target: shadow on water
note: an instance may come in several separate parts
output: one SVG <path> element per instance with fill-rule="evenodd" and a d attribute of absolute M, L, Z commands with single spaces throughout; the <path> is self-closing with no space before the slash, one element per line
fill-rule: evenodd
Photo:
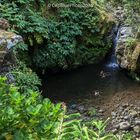
<path fill-rule="evenodd" d="M 46 81 L 44 77 L 43 87 L 44 95 L 44 96 L 48 97 L 53 100 L 68 102 L 72 102 L 75 103 L 79 101 L 90 100 L 94 100 L 95 98 L 95 91 L 99 91 L 101 95 L 105 97 L 117 93 L 115 92 L 120 92 L 130 88 L 133 87 L 135 90 L 135 86 L 140 86 L 132 80 L 127 77 L 119 68 L 120 67 L 108 67 L 105 65 L 88 65 L 90 66 L 83 67 L 79 69 L 71 71 L 60 73 L 50 76 L 46 77 Z M 101 72 L 102 72 L 102 70 L 105 75 L 107 73 L 106 77 L 102 77 Z"/>
<path fill-rule="evenodd" d="M 115 47 L 114 47 L 110 55 L 108 55 L 107 60 L 103 63 L 96 65 L 91 65 L 80 68 L 75 70 L 64 72 L 63 72 L 49 76 L 49 75 L 46 76 L 43 81 L 43 95 L 55 101 L 62 101 L 68 103 L 74 103 L 87 101 L 92 102 L 96 101 L 95 93 L 97 92 L 100 93 L 101 97 L 108 97 L 114 95 L 115 93 L 122 92 L 126 90 L 128 91 L 131 90 L 135 92 L 135 88 L 139 88 L 139 84 L 135 82 L 131 79 L 125 75 L 125 74 L 119 67 L 116 62 L 115 55 Z M 118 34 L 113 45 L 116 46 L 116 42 L 118 38 Z"/>

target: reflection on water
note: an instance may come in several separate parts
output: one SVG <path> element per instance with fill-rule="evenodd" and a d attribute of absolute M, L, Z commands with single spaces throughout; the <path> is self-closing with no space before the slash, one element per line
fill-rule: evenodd
<path fill-rule="evenodd" d="M 137 87 L 139 87 L 138 83 L 135 82 L 129 78 L 117 67 L 113 68 L 114 67 L 105 67 L 107 66 L 100 64 L 102 65 L 92 65 L 84 67 L 71 71 L 61 73 L 46 77 L 46 79 L 44 78 L 43 86 L 44 96 L 48 97 L 53 100 L 69 102 L 77 102 L 78 100 L 82 101 L 87 100 L 94 100 L 95 96 L 95 91 L 99 91 L 102 97 L 103 96 L 108 96 L 117 92 L 119 92 L 123 91 L 127 89 L 128 90 Z M 103 72 L 105 76 L 103 77 L 101 76 L 101 72 Z"/>
<path fill-rule="evenodd" d="M 106 62 L 96 65 L 91 65 L 80 68 L 75 70 L 59 73 L 51 76 L 47 76 L 44 78 L 43 85 L 43 95 L 53 100 L 68 102 L 76 102 L 80 101 L 84 102 L 84 100 L 88 100 L 89 102 L 94 101 L 96 100 L 95 93 L 98 92 L 101 94 L 101 97 L 108 97 L 118 92 L 127 91 L 132 90 L 135 94 L 135 89 L 140 88 L 138 83 L 127 77 L 120 69 L 117 63 L 116 64 L 115 51 L 115 46 L 116 48 L 119 32 L 118 30 L 118 33 L 114 41 L 114 47 L 111 53 L 108 57 Z"/>

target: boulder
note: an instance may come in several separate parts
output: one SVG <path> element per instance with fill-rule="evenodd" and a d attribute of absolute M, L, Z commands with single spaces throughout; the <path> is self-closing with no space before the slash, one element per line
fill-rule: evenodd
<path fill-rule="evenodd" d="M 22 41 L 22 37 L 18 35 L 14 34 L 16 33 L 6 31 L 4 30 L 0 30 L 0 62 L 3 62 L 3 60 L 6 54 L 10 52 L 8 51 L 11 51 L 11 48 L 17 44 L 18 43 Z"/>
<path fill-rule="evenodd" d="M 136 125 L 138 126 L 136 126 L 132 129 L 134 129 L 134 132 L 137 132 L 135 133 L 140 134 L 140 126 Z"/>
<path fill-rule="evenodd" d="M 129 71 L 139 73 L 140 71 L 140 39 L 136 37 L 138 33 L 131 27 L 127 26 L 128 27 L 120 27 L 118 34 L 116 50 L 116 56 L 117 62 L 122 69 L 125 69 Z"/>
<path fill-rule="evenodd" d="M 131 126 L 129 122 L 127 121 L 125 122 L 121 122 L 119 125 L 121 130 L 128 130 Z"/>
<path fill-rule="evenodd" d="M 14 62 L 13 60 L 14 58 L 12 54 L 12 47 L 13 47 L 18 43 L 22 41 L 22 37 L 12 32 L 10 32 L 0 29 L 0 74 L 2 74 L 9 71 L 10 64 L 11 66 L 13 61 Z"/>

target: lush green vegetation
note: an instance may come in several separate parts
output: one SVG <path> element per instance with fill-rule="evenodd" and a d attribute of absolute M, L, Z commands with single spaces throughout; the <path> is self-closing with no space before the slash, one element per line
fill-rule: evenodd
<path fill-rule="evenodd" d="M 79 116 L 78 114 L 74 114 L 66 115 L 66 108 L 65 103 L 53 105 L 49 99 L 43 99 L 40 94 L 40 93 L 32 91 L 33 90 L 28 89 L 26 93 L 22 94 L 18 92 L 18 88 L 12 85 L 7 85 L 5 80 L 7 79 L 5 78 L 0 77 L 0 111 L 1 109 L 0 118 L 0 139 L 3 140 L 72 140 L 70 139 L 78 140 L 76 139 L 85 140 L 126 140 L 131 140 L 131 136 L 128 135 L 116 136 L 112 134 L 107 133 L 105 130 L 107 123 L 107 121 L 103 122 L 104 121 L 98 121 L 94 120 L 89 123 L 84 123 L 78 118 Z"/>
<path fill-rule="evenodd" d="M 49 7 L 48 5 L 51 3 L 60 3 L 62 2 L 66 4 L 82 4 L 83 0 L 67 1 L 55 1 L 46 2 L 42 0 L 35 1 L 31 0 L 17 0 L 19 1 L 11 0 L 2 0 L 0 6 L 1 17 L 5 18 L 9 21 L 11 26 L 10 30 L 17 32 L 23 36 L 25 42 L 28 46 L 28 51 L 26 50 L 24 53 L 24 60 L 26 56 L 27 64 L 29 59 L 30 59 L 30 66 L 33 66 L 37 68 L 44 68 L 42 69 L 51 68 L 61 68 L 65 69 L 80 65 L 94 63 L 102 59 L 105 55 L 110 47 L 110 38 L 108 37 L 112 27 L 113 21 L 109 15 L 107 15 L 105 10 L 97 3 L 92 4 L 92 7 L 85 8 L 73 7 L 69 7 L 65 8 L 65 7 L 60 8 L 56 7 Z M 27 60 L 28 53 L 30 54 L 30 58 L 29 58 Z M 89 4 L 89 2 L 84 1 L 85 4 Z M 23 48 L 26 46 L 24 44 Z"/>
<path fill-rule="evenodd" d="M 10 24 L 10 30 L 23 36 L 24 42 L 17 45 L 14 51 L 18 59 L 16 68 L 11 71 L 15 78 L 15 86 L 6 84 L 6 78 L 0 77 L 0 138 L 2 140 L 58 140 L 72 140 L 70 139 L 79 140 L 132 140 L 131 136 L 128 135 L 116 136 L 105 131 L 107 121 L 98 121 L 84 122 L 79 119 L 79 114 L 71 114 L 67 115 L 66 111 L 66 107 L 64 103 L 58 104 L 54 104 L 48 99 L 43 99 L 39 91 L 39 86 L 41 85 L 41 81 L 33 70 L 59 69 L 67 69 L 76 67 L 82 65 L 94 63 L 102 60 L 110 48 L 111 46 L 110 32 L 114 23 L 114 19 L 112 18 L 111 14 L 106 11 L 104 7 L 104 3 L 107 0 L 99 1 L 101 0 L 96 1 L 92 0 L 91 1 L 75 0 L 54 0 L 47 2 L 44 0 L 0 0 L 0 17 L 8 20 Z M 140 4 L 139 0 L 135 2 L 127 0 L 119 1 L 118 2 L 122 3 L 126 9 L 126 13 L 129 15 L 125 22 L 130 24 L 134 24 L 139 31 L 138 19 L 140 11 L 139 10 Z M 69 4 L 90 4 L 93 6 L 86 8 L 72 7 L 49 7 L 49 3 L 62 3 Z M 129 40 L 127 46 L 129 47 L 137 40 Z M 112 0 L 111 3 L 120 5 Z M 136 17 L 132 16 L 135 12 Z M 89 113 L 95 113 L 94 111 Z"/>
<path fill-rule="evenodd" d="M 28 87 L 29 88 L 35 91 L 39 91 L 39 87 L 41 86 L 41 81 L 35 72 L 33 72 L 30 68 L 26 68 L 28 67 L 22 62 L 18 62 L 16 68 L 11 72 L 15 79 L 15 83 L 17 87 L 18 86 L 19 87 L 19 91 L 23 93 L 25 93 L 28 91 Z"/>
<path fill-rule="evenodd" d="M 134 0 L 116 0 L 118 1 L 114 0 L 110 0 L 111 4 L 113 4 L 115 6 L 120 6 L 124 8 L 125 12 L 125 20 L 124 22 L 131 25 L 132 26 L 138 26 L 136 27 L 140 28 L 139 20 L 140 14 L 139 15 L 140 11 L 140 7 L 139 9 L 140 5 L 140 1 L 138 0 L 132 1 Z"/>

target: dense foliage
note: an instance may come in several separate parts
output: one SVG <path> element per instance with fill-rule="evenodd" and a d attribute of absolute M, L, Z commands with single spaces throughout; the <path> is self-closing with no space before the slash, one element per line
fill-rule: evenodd
<path fill-rule="evenodd" d="M 36 67 L 45 69 L 49 67 L 50 68 L 54 68 L 54 67 L 66 69 L 67 68 L 84 64 L 95 63 L 98 59 L 98 61 L 104 57 L 110 47 L 110 38 L 108 38 L 109 33 L 113 23 L 111 17 L 107 15 L 104 9 L 100 7 L 100 5 L 94 1 L 91 3 L 91 7 L 84 8 L 76 7 L 49 7 L 49 4 L 54 3 L 58 3 L 58 4 L 62 2 L 66 4 L 84 4 L 89 4 L 89 2 L 78 0 L 73 1 L 69 0 L 65 1 L 62 0 L 58 2 L 54 0 L 49 2 L 45 2 L 44 0 L 32 1 L 34 0 L 17 0 L 19 1 L 11 0 L 2 0 L 0 6 L 0 10 L 1 14 L 0 17 L 7 19 L 10 23 L 11 27 L 10 29 L 15 31 L 22 35 L 24 39 L 26 44 L 28 44 L 28 54 L 31 58 L 32 62 L 32 65 L 36 66 Z"/>
<path fill-rule="evenodd" d="M 139 9 L 140 5 L 140 1 L 138 0 L 132 1 L 134 0 L 116 0 L 118 1 L 114 0 L 110 0 L 111 4 L 113 4 L 115 6 L 120 6 L 124 8 L 125 16 L 125 20 L 124 22 L 131 25 L 132 26 L 136 26 L 140 28 L 140 23 L 139 25 L 140 21 L 140 7 Z"/>
<path fill-rule="evenodd" d="M 35 72 L 34 72 L 24 64 L 24 63 L 20 61 L 19 63 L 18 61 L 16 68 L 11 71 L 11 72 L 14 77 L 15 81 L 15 85 L 20 88 L 18 90 L 23 93 L 26 93 L 27 92 L 29 88 L 33 90 L 34 91 L 39 91 L 39 87 L 41 86 L 41 81 Z"/>
<path fill-rule="evenodd" d="M 16 56 L 21 60 L 17 62 L 17 67 L 11 72 L 15 78 L 15 86 L 6 84 L 6 78 L 0 77 L 0 138 L 2 140 L 6 139 L 7 140 L 72 140 L 70 139 L 79 140 L 130 140 L 133 138 L 129 135 L 116 136 L 105 131 L 107 121 L 99 121 L 94 120 L 89 123 L 83 121 L 79 119 L 79 114 L 66 114 L 66 106 L 64 103 L 58 104 L 54 104 L 48 99 L 43 99 L 39 92 L 38 86 L 42 85 L 38 77 L 28 66 L 36 67 L 42 70 L 48 68 L 60 68 L 65 69 L 79 66 L 80 65 L 94 63 L 104 57 L 110 47 L 110 37 L 109 37 L 112 26 L 114 22 L 109 13 L 107 14 L 105 9 L 102 7 L 107 0 L 99 0 L 97 1 L 93 0 L 89 1 L 83 0 L 54 0 L 47 2 L 44 0 L 0 0 L 0 17 L 8 20 L 10 24 L 10 28 L 8 29 L 22 35 L 25 43 L 18 44 L 15 51 Z M 140 4 L 138 0 L 135 4 L 133 1 L 124 0 L 118 2 L 122 2 L 128 15 L 125 22 L 130 24 L 134 24 L 138 27 L 139 8 Z M 49 4 L 61 3 L 74 5 L 71 7 L 54 7 Z M 73 7 L 77 4 L 90 4 L 91 7 Z M 127 46 L 128 47 L 132 46 L 132 40 L 129 39 Z M 136 18 L 132 18 L 132 13 L 135 12 Z M 116 1 L 111 0 L 115 3 Z"/>
<path fill-rule="evenodd" d="M 20 91 L 19 93 L 17 88 L 12 85 L 7 85 L 5 81 L 7 79 L 0 77 L 0 111 L 1 109 L 0 118 L 0 139 L 3 140 L 72 140 L 70 139 L 78 140 L 76 139 L 83 140 L 131 140 L 131 137 L 128 135 L 117 136 L 107 133 L 105 130 L 107 123 L 107 121 L 103 122 L 104 121 L 93 121 L 88 124 L 86 124 L 82 122 L 77 117 L 80 115 L 76 114 L 66 115 L 66 108 L 65 104 L 55 104 L 57 105 L 52 104 L 50 100 L 48 99 L 42 99 L 41 95 L 37 92 L 33 92 L 33 91 L 28 89 L 27 93 L 21 94 Z"/>
<path fill-rule="evenodd" d="M 25 94 L 20 94 L 15 87 L 8 85 L 5 82 L 5 78 L 0 78 L 0 107 L 1 111 L 0 116 L 0 139 L 4 138 L 9 140 L 12 139 L 17 140 L 21 140 L 25 139 L 28 140 L 35 139 L 39 139 L 47 137 L 53 138 L 55 135 L 55 129 L 57 128 L 60 117 L 61 118 L 63 110 L 60 109 L 61 104 L 54 106 L 48 99 L 42 100 L 40 94 L 36 92 L 34 92 L 30 90 Z"/>

